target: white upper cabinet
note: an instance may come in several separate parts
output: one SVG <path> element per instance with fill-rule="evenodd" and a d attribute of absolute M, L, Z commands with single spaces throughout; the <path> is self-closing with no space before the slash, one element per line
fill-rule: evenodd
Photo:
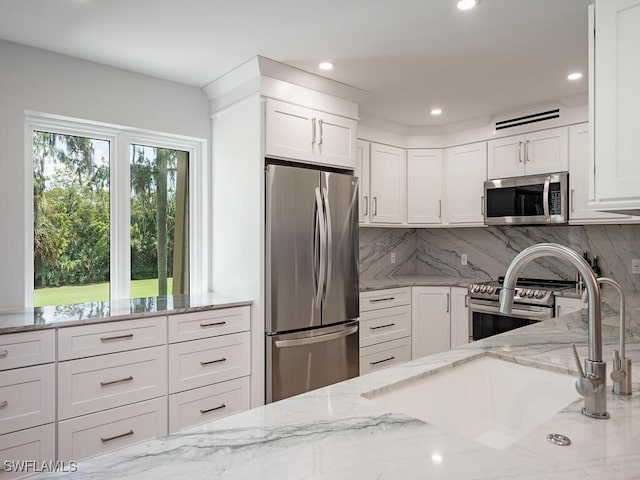
<path fill-rule="evenodd" d="M 371 143 L 370 148 L 370 212 L 369 216 L 371 223 L 378 223 L 401 224 L 405 223 L 406 188 L 406 164 L 405 151 L 400 148 Z"/>
<path fill-rule="evenodd" d="M 595 70 L 595 88 L 590 88 L 591 102 L 595 107 L 594 145 L 595 149 L 593 174 L 594 206 L 616 210 L 640 211 L 640 160 L 637 116 L 640 108 L 640 56 L 637 51 L 640 44 L 640 0 L 597 0 L 595 4 L 595 42 L 594 55 L 591 59 L 591 65 Z"/>
<path fill-rule="evenodd" d="M 624 215 L 612 214 L 596 211 L 588 207 L 589 200 L 589 123 L 585 123 L 571 126 L 569 130 L 569 185 L 570 189 L 569 204 L 569 220 L 573 223 L 588 223 L 592 222 L 597 223 L 628 220 L 632 217 Z"/>
<path fill-rule="evenodd" d="M 356 132 L 357 124 L 355 120 L 271 99 L 266 101 L 266 139 L 265 152 L 267 156 L 285 158 L 323 165 L 331 165 L 353 169 L 356 165 Z"/>
<path fill-rule="evenodd" d="M 488 178 L 493 179 L 535 174 L 560 172 L 568 170 L 568 135 L 567 126 L 520 135 L 492 140 L 488 141 Z"/>
<path fill-rule="evenodd" d="M 442 224 L 443 160 L 442 149 L 421 149 L 419 150 L 409 150 L 407 156 L 407 224 Z"/>
<path fill-rule="evenodd" d="M 356 147 L 356 161 L 355 176 L 359 178 L 359 224 L 365 224 L 369 223 L 369 198 L 370 200 L 369 190 L 370 172 L 369 174 L 370 143 L 358 139 Z"/>
<path fill-rule="evenodd" d="M 459 224 L 484 225 L 483 199 L 484 193 L 484 182 L 487 176 L 487 142 L 480 142 L 451 148 L 445 150 L 445 182 L 444 221 L 448 224 Z"/>

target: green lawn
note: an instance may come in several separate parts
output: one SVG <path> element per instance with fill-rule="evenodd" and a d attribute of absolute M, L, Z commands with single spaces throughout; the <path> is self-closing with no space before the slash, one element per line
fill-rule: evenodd
<path fill-rule="evenodd" d="M 109 282 L 85 285 L 81 286 L 69 286 L 50 288 L 42 288 L 34 290 L 34 306 L 56 305 L 109 300 Z M 148 279 L 142 280 L 131 281 L 131 298 L 158 296 L 158 279 Z M 167 289 L 169 293 L 172 291 L 172 278 L 167 279 Z"/>

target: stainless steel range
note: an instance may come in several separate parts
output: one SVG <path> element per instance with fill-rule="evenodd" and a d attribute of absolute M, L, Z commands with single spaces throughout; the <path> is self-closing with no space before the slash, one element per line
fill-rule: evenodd
<path fill-rule="evenodd" d="M 499 280 L 472 284 L 468 287 L 469 297 L 469 318 L 470 340 L 477 340 L 554 317 L 554 307 L 555 299 L 554 292 L 575 287 L 575 282 L 571 281 L 521 278 L 518 280 L 514 298 L 514 306 L 511 314 L 507 316 L 499 313 L 499 298 L 502 287 L 503 276 Z"/>

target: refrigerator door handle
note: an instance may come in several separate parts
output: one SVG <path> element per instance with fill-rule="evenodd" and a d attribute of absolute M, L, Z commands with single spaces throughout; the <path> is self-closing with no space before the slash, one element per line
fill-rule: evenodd
<path fill-rule="evenodd" d="M 326 300 L 326 295 L 331 283 L 333 264 L 333 252 L 331 212 L 328 197 L 328 192 L 326 188 L 323 188 L 323 194 L 324 208 L 326 220 L 326 273 L 323 291 L 323 300 Z"/>
<path fill-rule="evenodd" d="M 326 258 L 327 254 L 326 235 L 326 220 L 324 211 L 322 195 L 319 187 L 315 188 L 316 207 L 318 212 L 320 245 L 319 268 L 317 288 L 315 302 L 316 308 L 319 308 L 323 295 L 323 291 L 326 280 Z"/>
<path fill-rule="evenodd" d="M 312 344 L 325 342 L 348 336 L 357 332 L 358 330 L 358 325 L 356 325 L 341 331 L 312 337 L 299 339 L 283 340 L 276 340 L 274 343 L 276 347 L 281 348 L 292 347 Z"/>

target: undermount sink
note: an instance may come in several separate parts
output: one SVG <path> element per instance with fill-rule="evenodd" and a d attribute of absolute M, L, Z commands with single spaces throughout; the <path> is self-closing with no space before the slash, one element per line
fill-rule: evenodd
<path fill-rule="evenodd" d="M 569 375 L 521 365 L 487 356 L 481 356 L 429 376 L 411 380 L 363 394 L 368 399 L 385 404 L 392 409 L 435 425 L 452 430 L 463 436 L 495 449 L 504 449 L 567 406 L 580 398 L 575 389 L 575 377 Z"/>

